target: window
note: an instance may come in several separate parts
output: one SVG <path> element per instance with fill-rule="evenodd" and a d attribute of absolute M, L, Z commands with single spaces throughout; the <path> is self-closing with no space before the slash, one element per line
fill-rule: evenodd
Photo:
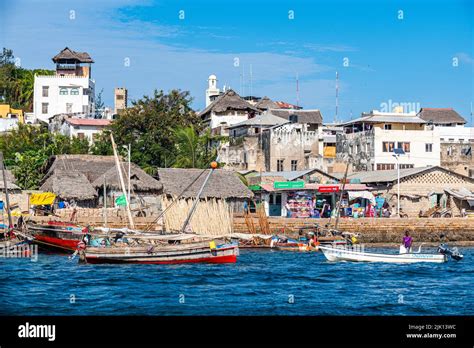
<path fill-rule="evenodd" d="M 433 148 L 433 144 L 431 143 L 426 143 L 425 146 L 425 152 L 432 152 Z"/>
<path fill-rule="evenodd" d="M 61 87 L 59 91 L 59 94 L 62 95 L 68 95 L 68 89 L 66 88 Z"/>
<path fill-rule="evenodd" d="M 283 171 L 283 168 L 284 160 L 277 160 L 277 171 Z"/>
<path fill-rule="evenodd" d="M 412 164 L 400 164 L 400 169 L 405 169 L 414 168 L 414 165 Z"/>
<path fill-rule="evenodd" d="M 391 170 L 395 169 L 395 164 L 385 164 L 381 163 L 383 164 L 377 164 L 377 170 Z"/>
<path fill-rule="evenodd" d="M 84 88 L 83 91 L 83 95 L 89 95 L 90 93 L 90 89 L 88 88 Z"/>
<path fill-rule="evenodd" d="M 382 143 L 383 147 L 382 145 L 383 148 L 383 152 L 393 152 L 393 151 L 395 144 L 394 142 L 384 142 Z"/>
<path fill-rule="evenodd" d="M 392 125 L 390 124 L 384 124 L 384 130 L 391 130 L 392 129 Z"/>
<path fill-rule="evenodd" d="M 77 88 L 72 88 L 70 94 L 73 95 L 79 95 L 79 89 Z"/>
<path fill-rule="evenodd" d="M 397 148 L 399 149 L 403 149 L 403 151 L 407 153 L 410 152 L 410 143 L 408 142 L 398 142 L 397 144 Z"/>
<path fill-rule="evenodd" d="M 298 116 L 294 114 L 289 116 L 289 121 L 292 123 L 297 123 L 298 121 Z"/>
<path fill-rule="evenodd" d="M 116 98 L 118 100 L 123 100 L 124 98 L 124 96 L 122 95 L 117 95 Z"/>
<path fill-rule="evenodd" d="M 42 96 L 44 97 L 48 97 L 49 95 L 49 86 L 42 86 Z"/>
<path fill-rule="evenodd" d="M 297 169 L 297 162 L 299 161 L 295 160 L 291 160 L 291 169 L 292 171 L 296 171 Z"/>
<path fill-rule="evenodd" d="M 48 112 L 48 107 L 49 103 L 42 103 L 42 114 L 47 114 Z"/>
<path fill-rule="evenodd" d="M 72 108 L 73 104 L 71 103 L 66 103 L 66 113 L 72 113 Z"/>
<path fill-rule="evenodd" d="M 83 140 L 85 138 L 85 134 L 81 132 L 82 133 L 77 133 L 77 137 L 81 140 Z"/>

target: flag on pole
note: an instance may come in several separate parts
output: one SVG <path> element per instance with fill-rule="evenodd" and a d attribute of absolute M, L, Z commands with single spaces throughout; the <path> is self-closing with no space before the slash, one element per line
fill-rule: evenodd
<path fill-rule="evenodd" d="M 126 196 L 124 195 L 122 195 L 118 197 L 115 200 L 115 205 L 118 206 L 125 206 L 127 205 Z"/>

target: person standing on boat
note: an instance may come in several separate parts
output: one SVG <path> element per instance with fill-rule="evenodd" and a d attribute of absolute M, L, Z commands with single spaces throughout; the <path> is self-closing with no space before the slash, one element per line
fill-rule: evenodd
<path fill-rule="evenodd" d="M 405 231 L 405 235 L 403 238 L 402 243 L 405 248 L 407 253 L 411 252 L 411 248 L 413 243 L 413 239 L 410 235 L 410 233 L 407 229 L 407 231 Z"/>

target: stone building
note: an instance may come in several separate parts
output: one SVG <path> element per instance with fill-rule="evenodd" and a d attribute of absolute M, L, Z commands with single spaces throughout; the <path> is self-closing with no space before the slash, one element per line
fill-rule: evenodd
<path fill-rule="evenodd" d="M 114 91 L 114 114 L 118 114 L 127 108 L 128 100 L 128 92 L 126 88 L 115 88 Z"/>
<path fill-rule="evenodd" d="M 406 213 L 411 217 L 417 217 L 420 211 L 426 211 L 435 206 L 446 207 L 452 209 L 452 215 L 457 216 L 461 215 L 461 210 L 472 211 L 474 208 L 474 199 L 460 199 L 462 192 L 474 192 L 474 179 L 454 172 L 438 166 L 432 166 L 430 167 L 421 167 L 405 169 L 400 169 L 400 204 L 402 211 Z M 375 171 L 355 172 L 348 175 L 348 180 L 364 184 L 370 186 L 374 195 L 382 195 L 392 207 L 397 207 L 397 194 L 398 190 L 397 179 L 397 170 L 387 170 L 385 171 Z M 464 197 L 471 197 L 468 193 Z"/>
<path fill-rule="evenodd" d="M 237 170 L 290 171 L 309 169 L 310 158 L 323 155 L 324 147 L 324 139 L 321 135 L 322 117 L 319 110 L 303 110 L 269 109 L 261 115 L 228 127 L 230 139 L 229 146 L 221 149 L 221 160 L 230 167 Z"/>

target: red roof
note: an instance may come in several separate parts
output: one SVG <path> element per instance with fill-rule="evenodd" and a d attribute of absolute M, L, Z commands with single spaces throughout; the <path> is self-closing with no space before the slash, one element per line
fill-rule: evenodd
<path fill-rule="evenodd" d="M 90 119 L 74 118 L 70 118 L 65 121 L 72 125 L 77 126 L 91 126 L 104 127 L 110 125 L 111 121 L 112 120 L 102 119 Z"/>

